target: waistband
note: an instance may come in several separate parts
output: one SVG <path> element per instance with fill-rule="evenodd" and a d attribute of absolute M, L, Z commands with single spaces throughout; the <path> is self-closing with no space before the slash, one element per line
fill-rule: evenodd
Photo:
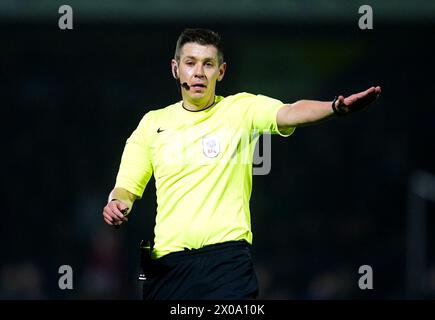
<path fill-rule="evenodd" d="M 158 262 L 164 262 L 169 261 L 171 262 L 176 260 L 185 258 L 190 257 L 195 257 L 199 255 L 209 254 L 212 253 L 225 252 L 231 249 L 240 248 L 250 250 L 252 246 L 245 240 L 238 240 L 236 241 L 229 241 L 215 244 L 207 245 L 201 248 L 195 249 L 190 249 L 186 248 L 182 251 L 173 252 L 166 255 L 153 261 Z"/>

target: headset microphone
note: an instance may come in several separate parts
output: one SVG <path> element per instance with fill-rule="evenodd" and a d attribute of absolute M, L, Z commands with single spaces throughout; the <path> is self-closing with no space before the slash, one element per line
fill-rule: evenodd
<path fill-rule="evenodd" d="M 178 70 L 176 66 L 174 66 L 174 74 L 173 72 L 174 77 L 176 80 L 177 84 L 179 84 L 181 88 L 182 87 L 188 91 L 190 90 L 190 86 L 185 82 L 181 83 L 178 73 Z"/>
<path fill-rule="evenodd" d="M 190 86 L 186 83 L 188 82 L 183 82 L 182 85 L 180 81 L 180 85 L 188 91 L 190 90 Z"/>

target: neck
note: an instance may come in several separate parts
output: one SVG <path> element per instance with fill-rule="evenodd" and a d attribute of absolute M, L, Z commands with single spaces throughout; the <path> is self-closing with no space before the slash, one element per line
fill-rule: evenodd
<path fill-rule="evenodd" d="M 212 95 L 209 100 L 205 102 L 200 102 L 196 103 L 191 101 L 186 100 L 188 99 L 183 99 L 182 105 L 184 109 L 185 109 L 189 111 L 199 111 L 204 110 L 208 108 L 214 104 L 215 100 L 215 95 Z"/>

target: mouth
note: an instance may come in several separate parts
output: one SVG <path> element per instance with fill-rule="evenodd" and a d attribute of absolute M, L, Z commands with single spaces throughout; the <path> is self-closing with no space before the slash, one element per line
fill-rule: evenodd
<path fill-rule="evenodd" d="M 204 84 L 193 84 L 192 83 L 191 88 L 198 89 L 205 89 L 207 86 Z"/>

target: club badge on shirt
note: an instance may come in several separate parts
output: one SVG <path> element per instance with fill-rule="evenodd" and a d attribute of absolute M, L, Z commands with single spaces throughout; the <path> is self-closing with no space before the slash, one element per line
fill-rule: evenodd
<path fill-rule="evenodd" d="M 204 155 L 209 158 L 213 158 L 217 156 L 218 155 L 220 151 L 220 147 L 219 140 L 217 136 L 209 135 L 202 138 L 203 151 Z"/>

